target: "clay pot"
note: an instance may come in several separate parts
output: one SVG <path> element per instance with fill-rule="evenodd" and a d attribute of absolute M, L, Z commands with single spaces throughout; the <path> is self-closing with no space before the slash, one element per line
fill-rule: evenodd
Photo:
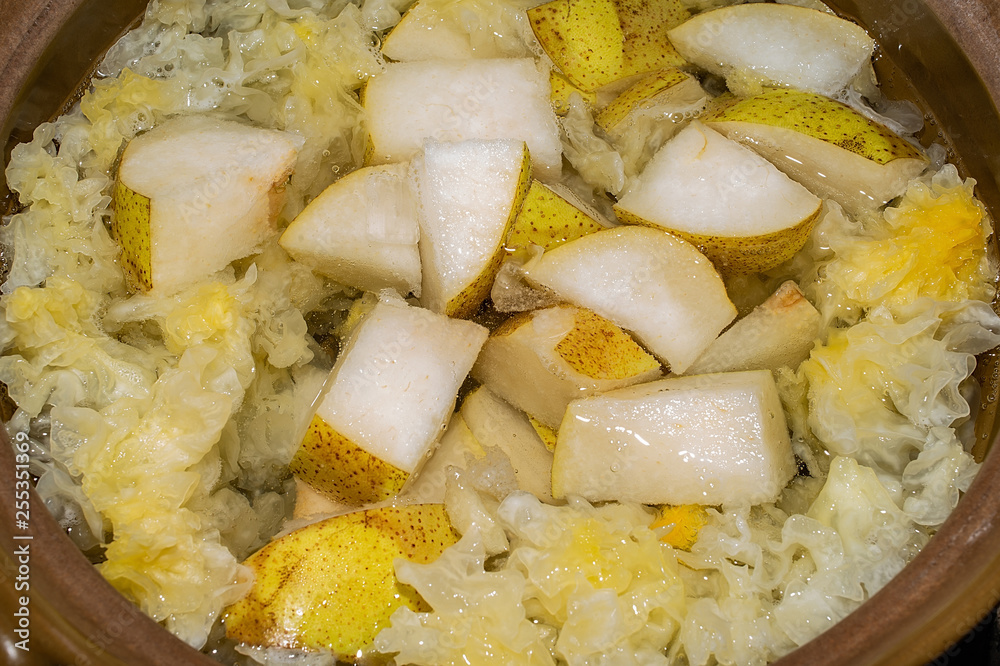
<path fill-rule="evenodd" d="M 216 663 L 171 636 L 111 588 L 63 533 L 32 490 L 30 494 L 30 530 L 18 529 L 15 522 L 15 462 L 8 438 L 0 434 L 0 653 L 0 661 L 12 665 L 62 663 L 86 664 L 205 665 Z M 779 662 L 782 666 L 837 664 L 917 664 L 932 659 L 965 634 L 1000 600 L 1000 451 L 987 455 L 978 477 L 945 525 L 916 559 L 886 587 L 840 624 Z M 996 105 L 1000 97 L 1000 6 L 992 0 L 837 0 L 835 7 L 867 26 L 880 44 L 878 64 L 882 82 L 891 95 L 921 101 L 932 116 L 929 128 L 951 142 L 960 171 L 977 179 L 979 195 L 996 216 L 1000 211 L 1000 117 Z M 0 0 L 0 114 L 8 157 L 12 144 L 27 138 L 34 126 L 59 112 L 78 90 L 103 50 L 142 13 L 144 0 Z M 977 374 L 984 382 L 985 408 L 978 413 L 978 452 L 984 455 L 997 436 L 997 358 L 982 358 Z M 29 653 L 16 649 L 19 597 L 29 595 Z M 16 589 L 27 581 L 31 591 Z"/>

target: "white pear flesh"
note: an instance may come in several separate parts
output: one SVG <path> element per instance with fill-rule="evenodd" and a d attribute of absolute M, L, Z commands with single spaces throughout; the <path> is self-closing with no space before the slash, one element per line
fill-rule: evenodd
<path fill-rule="evenodd" d="M 530 161 L 524 142 L 517 140 L 469 140 L 453 143 L 432 141 L 427 143 L 422 160 L 418 160 L 416 172 L 420 209 L 420 253 L 423 277 L 421 303 L 432 311 L 460 317 L 471 315 L 488 295 L 505 254 L 504 244 L 522 203 L 530 180 Z"/>
<path fill-rule="evenodd" d="M 642 117 L 653 120 L 667 118 L 690 118 L 704 109 L 709 97 L 695 78 L 675 68 L 667 68 L 643 77 L 618 94 L 596 115 L 595 120 L 608 134 L 617 139 L 622 138 Z"/>
<path fill-rule="evenodd" d="M 536 4 L 536 0 L 506 0 L 502 3 L 457 3 L 450 0 L 419 0 L 410 6 L 400 20 L 382 40 L 381 54 L 390 60 L 404 62 L 438 59 L 461 60 L 526 56 L 538 50 L 524 11 L 527 7 Z"/>
<path fill-rule="evenodd" d="M 455 60 L 466 60 L 474 57 L 475 53 L 469 38 L 469 33 L 442 15 L 432 4 L 422 0 L 419 0 L 412 5 L 384 39 L 381 49 L 382 55 L 394 61 L 414 61 L 438 59 Z"/>
<path fill-rule="evenodd" d="M 444 433 L 429 459 L 421 466 L 401 492 L 397 501 L 423 503 L 441 503 L 445 502 L 446 484 L 449 475 L 449 468 L 465 469 L 470 459 L 481 459 L 487 454 L 469 428 L 460 412 L 456 411 L 452 416 Z"/>
<path fill-rule="evenodd" d="M 903 193 L 908 183 L 925 169 L 930 161 L 922 151 L 887 128 L 872 121 L 848 106 L 820 95 L 778 88 L 747 99 L 721 99 L 717 107 L 709 109 L 703 117 L 705 124 L 748 146 L 818 196 L 835 200 L 851 213 L 857 214 L 877 208 Z"/>
<path fill-rule="evenodd" d="M 526 277 L 536 284 L 550 289 L 566 302 L 592 310 L 633 334 L 637 341 L 676 372 L 683 372 L 736 316 L 737 310 L 728 297 L 722 280 L 710 261 L 690 243 L 658 229 L 633 226 L 603 230 L 559 246 L 526 266 Z"/>
<path fill-rule="evenodd" d="M 659 363 L 613 323 L 591 312 L 571 306 L 559 306 L 536 311 L 508 321 L 493 333 L 485 343 L 471 375 L 502 398 L 550 428 L 557 429 L 570 402 L 575 399 L 658 378 L 661 371 Z"/>
<path fill-rule="evenodd" d="M 418 244 L 419 230 L 417 201 L 408 176 L 408 163 L 364 167 L 343 177 L 328 187 L 295 218 L 279 239 L 279 244 L 297 261 L 338 282 L 367 291 L 377 292 L 384 288 L 392 288 L 402 295 L 412 293 L 419 297 L 421 288 L 421 271 Z"/>
<path fill-rule="evenodd" d="M 509 404 L 484 387 L 479 387 L 464 399 L 460 408 L 460 412 L 473 435 L 481 446 L 498 448 L 507 456 L 513 469 L 518 489 L 529 492 L 544 502 L 552 502 L 551 487 L 551 473 L 553 456 L 535 431 L 526 415 Z"/>
<path fill-rule="evenodd" d="M 832 96 L 845 88 L 871 60 L 875 42 L 860 26 L 825 12 L 786 4 L 751 3 L 720 8 L 699 14 L 669 31 L 669 39 L 681 55 L 690 62 L 726 78 L 731 90 L 739 94 L 758 92 L 762 86 L 785 86 Z"/>
<path fill-rule="evenodd" d="M 358 505 L 392 497 L 429 454 L 453 412 L 458 390 L 473 364 L 488 334 L 486 329 L 474 323 L 453 319 L 386 297 L 356 326 L 328 379 L 325 392 L 316 409 L 313 422 L 292 462 L 293 473 L 337 501 Z"/>
<path fill-rule="evenodd" d="M 533 59 L 512 58 L 462 61 L 431 60 L 418 62 L 390 63 L 383 72 L 371 78 L 365 87 L 364 100 L 372 163 L 376 164 L 408 160 L 422 150 L 425 139 L 456 142 L 471 139 L 515 139 L 527 142 L 536 170 L 547 179 L 558 180 L 561 171 L 562 149 L 559 126 L 549 101 L 550 91 L 548 76 Z"/>
<path fill-rule="evenodd" d="M 511 259 L 507 259 L 502 265 L 495 278 L 490 294 L 493 305 L 497 312 L 508 313 L 523 312 L 552 306 L 558 304 L 558 298 L 547 290 L 537 288 L 528 283 L 524 277 L 522 265 Z"/>
<path fill-rule="evenodd" d="M 753 151 L 695 120 L 664 145 L 649 162 L 636 182 L 614 207 L 621 221 L 654 225 L 678 234 L 695 244 L 720 267 L 728 271 L 752 273 L 771 268 L 792 257 L 804 244 L 821 207 L 821 200 Z"/>
<path fill-rule="evenodd" d="M 648 504 L 736 506 L 774 501 L 797 470 L 781 403 L 772 375 L 768 370 L 669 378 L 571 402 L 559 431 L 553 467 L 553 494 L 558 498 L 577 494 L 591 501 L 631 501 Z"/>
<path fill-rule="evenodd" d="M 686 372 L 691 375 L 711 373 L 766 369 L 772 371 L 784 367 L 795 369 L 807 358 L 819 336 L 822 322 L 820 313 L 808 300 L 794 282 L 788 280 L 759 306 L 720 335 Z"/>
<path fill-rule="evenodd" d="M 276 233 L 276 218 L 284 199 L 281 187 L 291 174 L 304 139 L 289 133 L 262 129 L 202 116 L 188 116 L 172 119 L 133 139 L 124 149 L 119 165 L 114 201 L 113 229 L 123 251 L 122 262 L 131 285 L 153 294 L 167 295 L 217 272 L 235 260 L 254 254 Z"/>
<path fill-rule="evenodd" d="M 298 478 L 294 478 L 295 488 L 295 503 L 293 509 L 292 520 L 306 524 L 354 510 L 354 508 L 334 501 Z"/>

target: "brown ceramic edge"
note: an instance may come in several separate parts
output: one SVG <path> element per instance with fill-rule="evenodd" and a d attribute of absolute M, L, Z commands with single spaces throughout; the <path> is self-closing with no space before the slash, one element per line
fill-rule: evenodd
<path fill-rule="evenodd" d="M 143 613 L 111 586 L 80 552 L 49 512 L 32 487 L 30 491 L 30 530 L 17 529 L 14 510 L 15 460 L 11 442 L 5 428 L 0 427 L 0 468 L 6 480 L 0 486 L 0 503 L 5 509 L 0 515 L 0 534 L 15 536 L 10 543 L 2 544 L 9 557 L 27 542 L 30 549 L 30 597 L 37 597 L 50 606 L 56 606 L 53 614 L 38 618 L 60 630 L 73 630 L 62 645 L 55 646 L 34 646 L 50 652 L 48 659 L 64 661 L 66 651 L 72 654 L 74 664 L 113 664 L 119 661 L 154 665 L 215 663 L 180 641 Z M 125 635 L 134 631 L 144 639 L 140 642 L 120 640 Z M 30 540 L 21 540 L 16 537 L 30 535 Z"/>
<path fill-rule="evenodd" d="M 116 591 L 82 555 L 48 511 L 34 489 L 30 489 L 30 531 L 22 532 L 15 529 L 15 461 L 10 439 L 5 429 L 0 427 L 0 467 L 4 480 L 0 485 L 0 534 L 30 536 L 30 540 L 11 540 L 1 545 L 4 569 L 0 584 L 13 586 L 13 577 L 7 574 L 17 560 L 17 550 L 27 544 L 30 552 L 29 609 L 33 612 L 29 655 L 34 663 L 71 663 L 80 665 L 129 663 L 169 666 L 181 663 L 213 665 L 217 663 L 177 639 Z M 85 0 L 56 1 L 52 0 L 1 0 L 0 13 L 8 27 L 0 44 L 0 118 L 9 132 L 11 115 L 22 91 L 37 73 L 37 66 L 52 41 Z M 132 631 L 143 637 L 141 641 L 121 640 Z"/>
<path fill-rule="evenodd" d="M 65 22 L 84 0 L 68 0 L 64 3 L 53 0 L 0 0 L 0 13 L 6 25 L 0 45 L 0 117 L 7 125 L 16 101 L 30 79 L 40 59 Z"/>
<path fill-rule="evenodd" d="M 882 589 L 858 609 L 806 645 L 775 663 L 779 666 L 831 666 L 835 664 L 899 666 L 924 663 L 946 652 L 955 642 L 977 627 L 981 618 L 1000 601 L 1000 525 L 992 512 L 979 509 L 1000 506 L 1000 452 L 986 456 L 979 474 L 950 517 L 917 557 Z M 993 101 L 994 111 L 1000 98 L 1000 45 L 996 42 L 1000 29 L 999 8 L 979 0 L 923 0 L 950 35 L 962 35 L 960 46 Z"/>
<path fill-rule="evenodd" d="M 995 104 L 1000 105 L 1000 44 L 996 38 L 1000 33 L 1000 4 L 986 0 L 923 0 L 951 35 L 962 35 L 958 42 L 989 92 Z"/>

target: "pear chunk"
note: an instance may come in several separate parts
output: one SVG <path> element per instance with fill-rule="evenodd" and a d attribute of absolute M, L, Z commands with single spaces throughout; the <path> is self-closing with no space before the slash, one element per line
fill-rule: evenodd
<path fill-rule="evenodd" d="M 471 139 L 517 139 L 527 143 L 537 172 L 555 181 L 561 172 L 562 146 L 556 117 L 551 107 L 548 73 L 541 70 L 532 59 L 511 58 L 458 61 L 431 60 L 388 64 L 384 72 L 371 78 L 365 88 L 364 97 L 371 163 L 378 164 L 408 160 L 420 152 L 426 139 L 455 142 Z"/>
<path fill-rule="evenodd" d="M 852 214 L 877 208 L 903 193 L 909 181 L 921 173 L 930 162 L 920 149 L 845 105 L 820 95 L 777 88 L 745 100 L 725 95 L 701 118 L 705 123 L 729 137 L 749 146 L 818 196 L 835 200 Z"/>
<path fill-rule="evenodd" d="M 130 141 L 121 155 L 113 197 L 112 232 L 122 249 L 121 259 L 128 284 L 134 289 L 166 295 L 217 272 L 235 260 L 256 253 L 276 231 L 276 218 L 284 200 L 282 186 L 292 173 L 303 139 L 289 133 L 260 129 L 203 116 L 189 116 L 172 119 Z"/>
<path fill-rule="evenodd" d="M 535 245 L 547 250 L 564 243 L 605 228 L 594 216 L 572 202 L 574 196 L 563 185 L 548 186 L 535 179 L 531 184 L 505 244 L 508 254 Z"/>
<path fill-rule="evenodd" d="M 610 321 L 588 310 L 571 306 L 559 306 L 514 316 L 492 333 L 472 370 L 473 377 L 509 403 L 528 413 L 550 428 L 558 428 L 568 404 L 574 399 L 654 379 L 660 376 L 661 368 L 659 362 L 635 343 L 630 336 Z"/>
<path fill-rule="evenodd" d="M 396 580 L 393 564 L 395 557 L 422 564 L 435 561 L 446 548 L 459 541 L 440 503 L 372 509 L 340 515 L 299 529 L 273 541 L 244 561 L 254 573 L 254 585 L 245 597 L 228 608 L 225 618 L 227 638 L 250 646 L 283 648 L 308 652 L 327 652 L 350 662 L 374 655 L 373 642 L 377 632 L 389 625 L 392 612 L 404 606 L 416 611 L 428 611 L 429 607 L 412 588 Z"/>
<path fill-rule="evenodd" d="M 454 143 L 428 142 L 416 175 L 420 196 L 420 252 L 423 274 L 421 302 L 430 310 L 456 317 L 470 316 L 488 295 L 505 254 L 504 243 L 524 200 L 530 181 L 531 164 L 526 145 L 516 140 L 469 141 Z"/>
<path fill-rule="evenodd" d="M 364 290 L 376 292 L 384 288 L 393 288 L 403 295 L 410 293 L 420 296 L 421 271 L 418 244 L 419 233 L 417 204 L 409 181 L 407 163 L 362 168 L 343 177 L 328 187 L 295 218 L 279 239 L 280 245 L 296 260 L 341 283 Z"/>
<path fill-rule="evenodd" d="M 670 378 L 574 401 L 569 407 L 559 431 L 553 466 L 553 496 L 580 495 L 591 501 L 617 500 L 653 504 L 741 505 L 775 501 L 796 470 L 781 402 L 770 371 L 754 371 Z"/>
<path fill-rule="evenodd" d="M 679 0 L 553 0 L 527 10 L 529 22 L 540 46 L 570 83 L 584 93 L 590 93 L 624 79 L 663 68 L 684 65 L 685 61 L 670 42 L 667 31 L 687 19 L 690 15 Z"/>
<path fill-rule="evenodd" d="M 470 459 L 480 459 L 486 456 L 486 452 L 470 430 L 460 412 L 456 411 L 452 416 L 443 435 L 433 453 L 406 485 L 398 498 L 397 502 L 441 503 L 445 502 L 446 486 L 449 475 L 449 467 L 465 469 Z"/>
<path fill-rule="evenodd" d="M 615 204 L 616 213 L 622 222 L 656 226 L 672 232 L 698 246 L 723 272 L 754 273 L 774 267 L 792 257 L 805 243 L 821 207 L 820 199 L 782 173 L 769 162 L 750 150 L 698 122 L 694 121 L 661 148 L 645 168 L 636 184 Z"/>
<path fill-rule="evenodd" d="M 730 89 L 741 95 L 758 93 L 763 86 L 785 86 L 832 96 L 845 88 L 870 62 L 875 43 L 860 26 L 825 12 L 787 4 L 752 3 L 725 7 L 700 14 L 669 31 L 669 39 L 685 59 L 726 79 Z"/>
<path fill-rule="evenodd" d="M 783 284 L 765 301 L 719 336 L 686 372 L 690 375 L 760 369 L 775 370 L 782 367 L 796 368 L 807 358 L 820 333 L 821 317 L 817 309 L 812 305 L 792 280 Z"/>
<path fill-rule="evenodd" d="M 541 47 L 571 83 L 585 92 L 591 92 L 622 77 L 624 62 L 624 35 L 613 0 L 552 0 L 527 10 L 527 14 L 532 29 Z"/>
<path fill-rule="evenodd" d="M 681 24 L 689 18 L 690 14 L 681 0 L 613 0 L 619 19 L 624 39 L 623 46 L 623 60 L 622 77 L 628 77 L 649 73 L 663 68 L 678 67 L 688 64 L 670 41 L 668 30 Z"/>
<path fill-rule="evenodd" d="M 328 379 L 326 390 L 290 467 L 293 474 L 337 502 L 357 506 L 396 496 L 436 443 L 453 410 L 458 391 L 488 335 L 486 329 L 474 323 L 452 319 L 407 304 L 401 300 L 385 296 L 355 328 Z"/>
<path fill-rule="evenodd" d="M 399 22 L 383 40 L 381 51 L 384 56 L 395 61 L 411 61 L 436 59 L 465 60 L 476 58 L 523 57 L 530 55 L 537 49 L 523 9 L 538 0 L 511 0 L 470 3 L 450 0 L 419 0 L 411 5 Z"/>
<path fill-rule="evenodd" d="M 558 70 L 554 69 L 550 73 L 550 82 L 551 90 L 550 97 L 552 105 L 556 113 L 561 116 L 565 116 L 568 112 L 570 107 L 570 98 L 574 93 L 579 94 L 586 104 L 592 107 L 597 103 L 597 94 L 593 92 L 587 92 L 580 89 L 571 82 L 562 74 Z"/>
<path fill-rule="evenodd" d="M 567 302 L 592 310 L 633 334 L 637 340 L 675 372 L 683 372 L 736 316 L 736 310 L 726 293 L 724 284 L 710 261 L 690 243 L 658 229 L 635 226 L 608 229 L 588 235 L 553 249 L 525 267 L 527 278 L 536 284 L 550 289 Z"/>
<path fill-rule="evenodd" d="M 553 455 L 532 427 L 526 415 L 509 404 L 484 387 L 479 387 L 467 396 L 461 405 L 460 412 L 473 435 L 483 447 L 494 447 L 504 452 L 513 467 L 518 489 L 530 492 L 542 501 L 551 502 L 551 471 Z"/>
<path fill-rule="evenodd" d="M 635 82 L 598 113 L 595 119 L 599 126 L 614 137 L 621 137 L 642 115 L 667 116 L 682 116 L 698 112 L 705 107 L 708 97 L 696 79 L 673 67 L 660 70 Z"/>
<path fill-rule="evenodd" d="M 457 60 L 466 60 L 474 57 L 474 51 L 470 42 L 469 34 L 459 26 L 443 17 L 432 4 L 419 0 L 411 6 L 383 40 L 381 51 L 382 55 L 394 61 L 411 61 L 436 59 Z"/>

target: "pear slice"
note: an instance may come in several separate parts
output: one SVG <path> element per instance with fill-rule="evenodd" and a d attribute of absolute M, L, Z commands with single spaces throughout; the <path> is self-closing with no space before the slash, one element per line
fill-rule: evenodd
<path fill-rule="evenodd" d="M 832 96 L 845 88 L 870 63 L 875 43 L 860 26 L 828 13 L 787 4 L 752 3 L 725 7 L 700 14 L 669 31 L 670 41 L 687 60 L 727 79 L 730 90 L 740 95 L 753 94 L 765 86 L 785 86 Z"/>
<path fill-rule="evenodd" d="M 291 174 L 304 140 L 292 134 L 250 127 L 239 123 L 202 116 L 187 116 L 171 119 L 130 141 L 121 156 L 112 202 L 112 232 L 122 249 L 121 261 L 128 284 L 134 289 L 166 295 L 221 270 L 234 260 L 256 253 L 276 231 L 276 218 L 283 202 L 283 185 Z"/>
<path fill-rule="evenodd" d="M 609 229 L 593 233 L 553 249 L 525 267 L 528 279 L 553 291 L 567 302 L 592 310 L 633 334 L 639 342 L 676 372 L 683 372 L 736 316 L 736 309 L 727 296 L 723 282 L 711 262 L 690 243 L 658 229 L 635 226 Z"/>
<path fill-rule="evenodd" d="M 554 306 L 559 303 L 558 297 L 548 290 L 534 286 L 525 279 L 523 266 L 514 259 L 507 259 L 501 266 L 497 274 L 490 292 L 490 296 L 494 309 L 500 313 L 517 313 Z"/>
<path fill-rule="evenodd" d="M 244 562 L 255 573 L 253 586 L 247 595 L 225 611 L 226 636 L 239 643 L 259 647 L 277 647 L 315 653 L 324 651 L 351 662 L 375 655 L 372 645 L 375 635 L 390 623 L 390 615 L 400 607 L 426 612 L 430 608 L 412 588 L 397 581 L 392 563 L 397 557 L 416 563 L 431 563 L 458 540 L 442 504 L 427 504 L 373 509 L 345 514 L 303 527 L 268 544 Z"/>
<path fill-rule="evenodd" d="M 407 164 L 393 164 L 359 169 L 343 177 L 328 187 L 295 218 L 279 239 L 279 244 L 296 260 L 341 283 L 364 290 L 376 292 L 384 288 L 393 288 L 403 295 L 410 293 L 420 296 L 421 271 L 418 244 L 419 233 L 417 204 L 409 181 Z"/>
<path fill-rule="evenodd" d="M 593 216 L 570 201 L 576 198 L 562 185 L 548 186 L 536 180 L 531 184 L 505 244 L 506 252 L 511 253 L 536 245 L 546 250 L 551 249 L 560 244 L 606 228 Z"/>
<path fill-rule="evenodd" d="M 623 57 L 622 78 L 643 74 L 670 67 L 679 67 L 687 64 L 671 42 L 668 35 L 670 29 L 686 21 L 691 15 L 681 0 L 613 0 L 623 33 Z"/>
<path fill-rule="evenodd" d="M 781 403 L 772 374 L 766 370 L 663 379 L 572 402 L 560 427 L 553 465 L 553 493 L 556 498 L 579 494 L 590 501 L 632 501 L 647 504 L 743 505 L 774 501 L 797 470 Z"/>
<path fill-rule="evenodd" d="M 593 107 L 597 102 L 597 93 L 584 91 L 576 86 L 557 70 L 553 69 L 550 73 L 550 85 L 551 89 L 550 98 L 553 107 L 557 115 L 564 116 L 568 113 L 570 106 L 570 98 L 573 93 L 579 94 L 587 105 Z"/>
<path fill-rule="evenodd" d="M 746 144 L 820 197 L 835 200 L 852 214 L 877 208 L 903 193 L 909 181 L 921 173 L 930 162 L 921 150 L 847 106 L 819 95 L 791 90 L 775 89 L 745 100 L 723 95 L 702 118 L 705 123 L 733 139 Z"/>
<path fill-rule="evenodd" d="M 527 10 L 528 19 L 540 46 L 571 83 L 585 92 L 591 92 L 622 77 L 624 61 L 624 37 L 616 8 L 612 0 L 552 0 Z"/>
<path fill-rule="evenodd" d="M 365 88 L 364 99 L 371 163 L 378 164 L 408 160 L 420 152 L 426 139 L 455 142 L 471 139 L 517 139 L 527 142 L 537 172 L 552 180 L 558 180 L 562 163 L 562 148 L 559 126 L 549 101 L 550 91 L 547 72 L 541 70 L 533 59 L 510 58 L 461 61 L 432 60 L 389 64 L 383 72 L 371 78 Z"/>
<path fill-rule="evenodd" d="M 789 281 L 782 284 L 769 298 L 717 338 L 685 373 L 690 375 L 710 373 L 765 369 L 773 371 L 783 367 L 794 369 L 807 358 L 821 331 L 821 317 L 819 312 L 805 297 L 795 282 Z"/>
<path fill-rule="evenodd" d="M 550 428 L 558 428 L 568 404 L 574 399 L 654 379 L 661 375 L 660 363 L 635 343 L 630 336 L 610 321 L 588 310 L 571 306 L 558 306 L 512 317 L 492 333 L 482 350 L 472 372 L 473 377 L 499 396 Z"/>
<path fill-rule="evenodd" d="M 465 469 L 470 459 L 479 459 L 485 457 L 486 452 L 471 431 L 460 412 L 454 412 L 438 445 L 432 454 L 401 492 L 398 501 L 426 503 L 441 503 L 445 502 L 446 486 L 450 467 Z"/>
<path fill-rule="evenodd" d="M 294 478 L 295 488 L 295 502 L 292 517 L 292 521 L 302 521 L 302 524 L 309 523 L 354 510 L 354 508 L 331 500 L 326 496 L 298 478 Z"/>
<path fill-rule="evenodd" d="M 428 142 L 417 172 L 421 208 L 419 245 L 423 274 L 421 303 L 431 310 L 457 317 L 471 316 L 488 295 L 505 254 L 504 243 L 523 202 L 530 182 L 531 163 L 525 142 L 515 140 L 469 141 L 454 143 Z"/>
<path fill-rule="evenodd" d="M 536 433 L 543 442 L 549 451 L 554 451 L 557 440 L 557 430 L 543 424 L 534 417 L 528 414 L 529 421 Z"/>
<path fill-rule="evenodd" d="M 596 115 L 595 120 L 600 127 L 614 137 L 622 135 L 641 115 L 653 113 L 660 117 L 669 116 L 683 117 L 692 115 L 702 110 L 707 102 L 708 97 L 696 79 L 676 68 L 669 67 L 657 71 L 640 79 L 624 91 Z"/>
<path fill-rule="evenodd" d="M 531 493 L 544 502 L 551 502 L 551 471 L 553 455 L 532 427 L 526 415 L 509 404 L 484 387 L 478 387 L 463 400 L 460 412 L 473 435 L 483 448 L 495 447 L 505 453 L 513 467 L 518 489 Z"/>
<path fill-rule="evenodd" d="M 538 49 L 524 11 L 528 5 L 537 4 L 537 0 L 488 0 L 484 2 L 456 2 L 452 0 L 419 0 L 411 5 L 399 22 L 384 38 L 381 49 L 382 55 L 394 61 L 413 61 L 437 59 L 456 60 L 534 56 Z"/>
<path fill-rule="evenodd" d="M 439 315 L 388 296 L 383 298 L 354 330 L 327 381 L 326 390 L 290 467 L 292 473 L 335 501 L 356 506 L 383 500 L 395 496 L 437 442 L 452 412 L 459 389 L 487 336 L 486 329 L 476 324 Z"/>
<path fill-rule="evenodd" d="M 381 50 L 382 55 L 394 61 L 412 61 L 436 59 L 457 60 L 466 60 L 474 57 L 474 53 L 468 32 L 441 14 L 433 4 L 419 0 L 411 6 L 383 40 Z"/>
<path fill-rule="evenodd" d="M 695 120 L 661 148 L 647 165 L 636 183 L 616 204 L 615 209 L 621 222 L 655 226 L 672 232 L 698 246 L 721 271 L 729 273 L 753 273 L 767 270 L 791 258 L 805 243 L 821 208 L 820 199 L 786 176 L 759 155 Z"/>

